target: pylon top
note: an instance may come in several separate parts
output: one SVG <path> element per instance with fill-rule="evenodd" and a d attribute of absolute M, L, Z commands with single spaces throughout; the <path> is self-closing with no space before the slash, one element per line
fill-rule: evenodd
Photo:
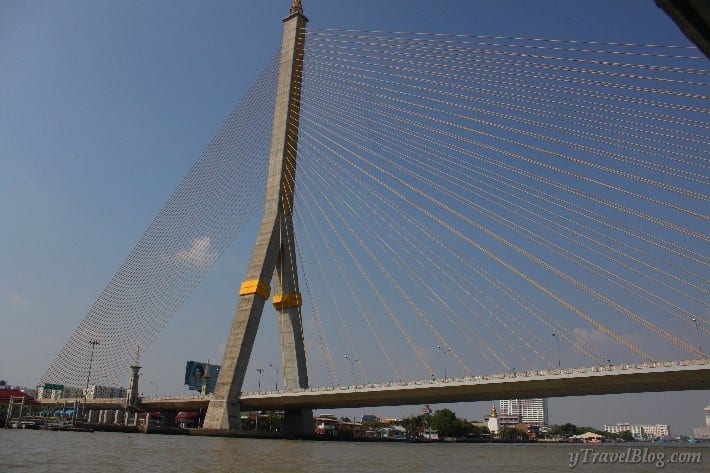
<path fill-rule="evenodd" d="M 292 0 L 292 3 L 290 9 L 290 14 L 296 14 L 294 13 L 303 14 L 302 0 Z"/>

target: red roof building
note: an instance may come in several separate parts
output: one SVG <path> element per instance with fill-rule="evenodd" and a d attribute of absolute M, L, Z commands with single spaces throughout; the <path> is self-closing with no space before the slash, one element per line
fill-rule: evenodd
<path fill-rule="evenodd" d="M 20 398 L 24 397 L 25 404 L 33 404 L 36 402 L 33 396 L 16 389 L 0 389 L 0 405 L 8 405 L 11 397 L 15 397 L 16 403 Z"/>

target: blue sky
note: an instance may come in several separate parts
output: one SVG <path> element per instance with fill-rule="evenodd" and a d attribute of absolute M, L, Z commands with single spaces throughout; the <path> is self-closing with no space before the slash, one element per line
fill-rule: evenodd
<path fill-rule="evenodd" d="M 0 325 L 6 335 L 0 344 L 0 377 L 14 384 L 34 384 L 223 121 L 280 44 L 281 20 L 288 11 L 288 1 L 162 2 L 99 2 L 89 1 L 33 2 L 0 0 L 0 245 Z M 688 44 L 688 40 L 652 1 L 436 1 L 343 2 L 304 0 L 305 12 L 313 26 L 452 33 L 673 44 Z M 164 392 L 185 392 L 180 383 L 185 359 L 220 359 L 238 288 L 251 250 L 238 242 L 224 256 L 144 357 L 146 387 L 151 380 Z M 551 400 L 552 421 L 568 420 L 582 424 L 617 421 L 662 422 L 684 432 L 701 423 L 707 393 L 685 393 L 584 398 L 584 410 L 577 399 Z M 481 418 L 489 407 L 482 403 L 455 407 L 462 415 Z M 274 355 L 266 348 L 258 348 L 253 357 L 267 364 Z M 264 374 L 262 382 L 273 382 L 276 374 Z M 609 414 L 602 420 L 594 412 L 603 408 Z M 662 420 L 652 416 L 655 411 L 669 413 Z M 404 407 L 403 414 L 414 412 L 416 407 Z M 200 323 L 191 317 L 201 313 Z"/>

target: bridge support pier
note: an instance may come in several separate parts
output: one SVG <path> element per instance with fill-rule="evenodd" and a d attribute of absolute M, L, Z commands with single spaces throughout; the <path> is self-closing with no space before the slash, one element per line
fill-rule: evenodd
<path fill-rule="evenodd" d="M 296 410 L 285 410 L 281 426 L 281 432 L 288 437 L 295 437 L 304 436 L 308 437 L 314 434 L 315 428 L 313 414 L 311 409 L 300 409 Z"/>
<path fill-rule="evenodd" d="M 285 19 L 273 122 L 264 212 L 246 278 L 239 291 L 240 298 L 225 350 L 213 397 L 209 405 L 203 425 L 205 429 L 232 430 L 241 428 L 239 398 L 264 305 L 271 295 L 270 282 L 274 280 L 273 303 L 278 315 L 283 382 L 282 389 L 307 388 L 308 382 L 301 316 L 301 295 L 299 291 L 292 215 L 294 198 L 299 115 L 306 19 L 299 2 L 293 1 L 290 15 Z M 312 411 L 304 409 L 286 413 L 285 424 L 291 436 L 311 435 L 313 431 Z"/>
<path fill-rule="evenodd" d="M 174 410 L 160 410 L 160 425 L 163 427 L 175 427 L 175 419 L 178 412 Z"/>

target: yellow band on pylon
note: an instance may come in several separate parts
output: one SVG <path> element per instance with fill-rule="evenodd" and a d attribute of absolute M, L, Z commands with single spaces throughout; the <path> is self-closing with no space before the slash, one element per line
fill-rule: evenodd
<path fill-rule="evenodd" d="M 275 294 L 273 297 L 273 304 L 276 309 L 279 309 L 291 307 L 301 307 L 302 303 L 301 293 L 287 293 L 285 294 Z"/>
<path fill-rule="evenodd" d="M 241 296 L 245 295 L 256 294 L 267 300 L 270 295 L 270 288 L 269 284 L 257 279 L 258 280 L 248 280 L 243 282 L 240 288 L 239 295 Z"/>

